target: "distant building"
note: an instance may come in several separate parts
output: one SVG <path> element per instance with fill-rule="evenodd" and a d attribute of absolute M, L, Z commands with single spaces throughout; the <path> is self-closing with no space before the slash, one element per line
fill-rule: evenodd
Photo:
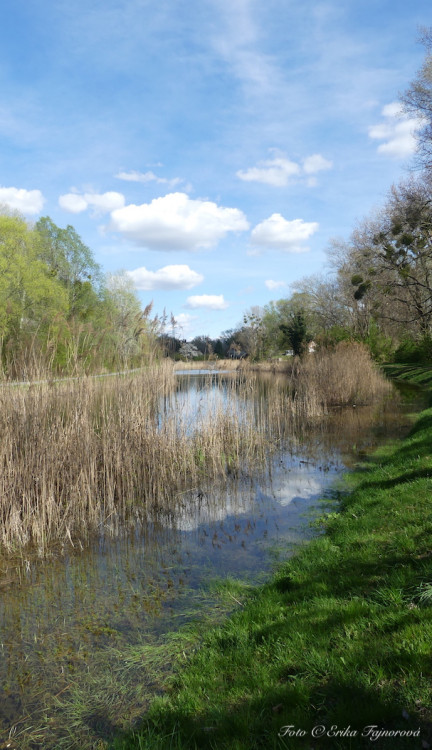
<path fill-rule="evenodd" d="M 308 353 L 314 353 L 316 349 L 317 344 L 313 341 L 312 341 L 308 343 L 307 348 Z M 294 356 L 294 351 L 293 349 L 289 349 L 284 352 L 284 356 Z"/>

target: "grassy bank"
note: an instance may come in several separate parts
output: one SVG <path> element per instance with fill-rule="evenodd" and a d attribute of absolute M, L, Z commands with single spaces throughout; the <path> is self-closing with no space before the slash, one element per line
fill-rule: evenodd
<path fill-rule="evenodd" d="M 383 370 L 388 377 L 407 382 L 424 387 L 430 388 L 432 385 L 432 366 L 428 366 L 412 364 L 389 364 L 383 366 Z"/>
<path fill-rule="evenodd" d="M 190 660 L 169 683 L 166 695 L 154 702 L 141 731 L 117 741 L 116 749 L 185 749 L 322 748 L 426 748 L 432 746 L 432 507 L 432 408 L 422 412 L 408 439 L 382 450 L 350 479 L 352 491 L 343 500 L 341 513 L 328 516 L 323 522 L 326 532 L 283 566 L 271 583 L 243 596 L 237 591 L 238 611 L 221 627 L 211 630 Z M 361 737 L 369 724 L 380 734 Z"/>

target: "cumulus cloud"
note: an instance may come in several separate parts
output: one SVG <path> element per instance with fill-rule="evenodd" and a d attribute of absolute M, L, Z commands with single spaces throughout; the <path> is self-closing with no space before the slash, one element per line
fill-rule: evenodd
<path fill-rule="evenodd" d="M 423 125 L 422 119 L 408 116 L 404 114 L 400 104 L 394 102 L 383 107 L 382 112 L 385 121 L 369 127 L 368 132 L 371 139 L 384 141 L 378 147 L 378 152 L 394 158 L 406 158 L 413 154 L 416 150 L 417 144 L 416 137 L 416 133 Z"/>
<path fill-rule="evenodd" d="M 202 275 L 194 271 L 187 265 L 168 265 L 156 271 L 151 271 L 143 267 L 127 272 L 128 276 L 132 279 L 137 289 L 146 291 L 159 289 L 160 290 L 191 289 L 195 286 L 201 283 L 204 279 Z"/>
<path fill-rule="evenodd" d="M 319 154 L 315 154 L 304 158 L 302 165 L 281 156 L 259 162 L 258 166 L 250 168 L 246 170 L 239 170 L 236 174 L 242 181 L 257 182 L 278 187 L 286 186 L 293 179 L 315 174 L 320 171 L 329 169 L 333 166 L 331 162 Z"/>
<path fill-rule="evenodd" d="M 200 308 L 204 308 L 214 310 L 223 310 L 230 306 L 225 300 L 223 295 L 209 295 L 205 294 L 203 295 L 195 295 L 187 297 L 187 302 L 186 307 L 193 309 Z"/>
<path fill-rule="evenodd" d="M 20 212 L 26 215 L 34 215 L 40 213 L 46 200 L 40 190 L 31 190 L 21 189 L 14 187 L 0 187 L 0 203 Z"/>
<path fill-rule="evenodd" d="M 116 178 L 124 181 L 142 183 L 155 182 L 158 184 L 162 184 L 169 185 L 171 188 L 185 181 L 181 178 L 177 177 L 170 179 L 158 177 L 154 172 L 148 171 L 144 173 L 133 170 L 128 172 L 120 171 L 116 176 Z"/>
<path fill-rule="evenodd" d="M 78 194 L 70 193 L 69 194 L 61 195 L 58 201 L 60 207 L 69 212 L 77 214 L 83 212 L 88 208 L 88 204 L 84 197 Z"/>
<path fill-rule="evenodd" d="M 286 282 L 282 281 L 275 281 L 270 279 L 265 281 L 265 286 L 270 290 L 274 290 L 279 288 L 286 287 Z"/>
<path fill-rule="evenodd" d="M 284 218 L 281 214 L 276 213 L 256 226 L 252 231 L 250 240 L 253 247 L 252 254 L 256 254 L 262 250 L 267 249 L 275 249 L 290 253 L 299 253 L 307 251 L 309 248 L 304 245 L 305 241 L 318 230 L 319 224 L 315 222 L 306 222 L 301 219 L 297 219 L 289 221 Z"/>
<path fill-rule="evenodd" d="M 125 197 L 120 193 L 111 191 L 101 194 L 88 192 L 83 194 L 73 192 L 59 196 L 59 206 L 70 213 L 78 214 L 90 208 L 96 214 L 108 213 L 125 205 Z"/>
<path fill-rule="evenodd" d="M 195 251 L 213 247 L 229 232 L 238 232 L 248 230 L 249 224 L 243 212 L 238 209 L 221 207 L 210 201 L 190 199 L 186 193 L 176 192 L 153 200 L 148 204 L 136 205 L 132 204 L 112 211 L 110 229 L 118 233 L 142 247 L 154 250 L 184 250 Z"/>

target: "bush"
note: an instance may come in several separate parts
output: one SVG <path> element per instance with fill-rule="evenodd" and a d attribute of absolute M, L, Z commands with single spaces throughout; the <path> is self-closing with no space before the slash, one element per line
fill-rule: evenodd
<path fill-rule="evenodd" d="M 421 339 L 417 341 L 410 338 L 403 340 L 394 353 L 393 360 L 395 363 L 408 364 L 428 364 L 432 362 L 432 339 L 428 334 Z"/>

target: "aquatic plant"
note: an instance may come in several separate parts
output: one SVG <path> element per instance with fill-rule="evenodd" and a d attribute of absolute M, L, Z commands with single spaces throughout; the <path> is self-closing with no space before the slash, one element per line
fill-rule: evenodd
<path fill-rule="evenodd" d="M 123 527 L 160 514 L 174 515 L 181 512 L 185 490 L 196 489 L 197 499 L 210 483 L 235 475 L 256 473 L 296 425 L 324 416 L 331 404 L 364 402 L 390 387 L 374 368 L 363 348 L 354 345 L 294 362 L 288 377 L 265 386 L 255 373 L 246 368 L 218 379 L 209 378 L 193 408 L 182 398 L 181 387 L 177 390 L 172 364 L 166 362 L 125 377 L 93 378 L 34 384 L 27 387 L 4 386 L 0 391 L 0 428 L 2 436 L 0 447 L 0 550 L 11 552 L 30 547 L 43 557 L 53 544 L 80 545 L 93 533 L 116 533 Z"/>

